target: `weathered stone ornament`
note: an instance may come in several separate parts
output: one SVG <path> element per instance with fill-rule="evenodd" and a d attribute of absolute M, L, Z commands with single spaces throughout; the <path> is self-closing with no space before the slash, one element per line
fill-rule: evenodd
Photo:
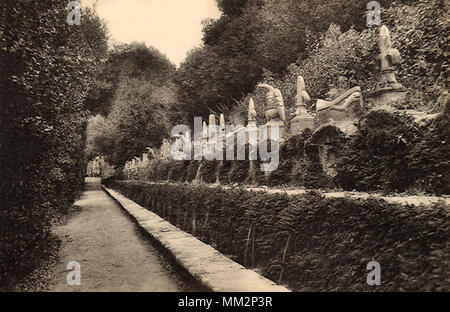
<path fill-rule="evenodd" d="M 221 133 L 221 137 L 223 142 L 223 146 L 226 146 L 226 125 L 225 121 L 224 114 L 220 114 L 219 121 L 219 126 Z M 216 169 L 216 184 L 219 185 L 221 184 L 220 179 L 220 175 L 224 162 L 223 160 L 220 160 L 218 165 Z M 222 148 L 222 152 L 224 151 Z"/>
<path fill-rule="evenodd" d="M 182 160 L 182 159 L 186 160 L 190 159 L 193 146 L 193 145 L 190 139 L 190 133 L 188 132 L 184 134 L 176 134 L 173 136 L 175 139 L 174 145 L 172 145 L 172 158 L 176 160 Z M 173 148 L 174 146 L 178 148 L 174 149 Z"/>
<path fill-rule="evenodd" d="M 316 107 L 318 120 L 320 127 L 314 131 L 311 139 L 311 143 L 319 147 L 319 157 L 323 171 L 328 175 L 333 177 L 336 173 L 335 166 L 339 158 L 339 144 L 349 137 L 357 133 L 357 128 L 354 124 L 355 119 L 357 119 L 363 108 L 363 100 L 360 87 L 355 87 L 345 92 L 332 101 L 317 100 Z"/>
<path fill-rule="evenodd" d="M 207 129 L 207 125 L 205 121 L 203 121 L 202 128 L 202 148 L 205 148 L 207 144 L 208 133 Z"/>
<path fill-rule="evenodd" d="M 299 134 L 305 129 L 310 128 L 310 129 L 314 128 L 314 117 L 309 114 L 306 109 L 306 103 L 311 100 L 309 95 L 306 91 L 304 80 L 302 76 L 297 77 L 297 88 L 296 105 L 296 109 L 295 116 L 291 122 L 291 133 L 294 135 Z"/>
<path fill-rule="evenodd" d="M 255 105 L 253 100 L 254 99 L 250 98 L 248 112 L 248 127 L 255 127 L 257 126 L 256 122 L 256 118 L 257 114 L 255 109 Z"/>
<path fill-rule="evenodd" d="M 378 61 L 380 65 L 381 74 L 380 87 L 383 88 L 397 89 L 401 89 L 404 87 L 399 83 L 397 82 L 395 74 L 396 74 L 396 70 L 395 65 L 401 64 L 401 59 L 400 52 L 396 49 L 392 47 L 390 32 L 388 28 L 384 24 L 380 29 L 379 42 L 380 54 L 378 57 Z"/>
<path fill-rule="evenodd" d="M 348 122 L 352 123 L 358 115 L 362 111 L 363 107 L 363 101 L 361 92 L 361 88 L 358 86 L 353 88 L 346 91 L 335 99 L 331 101 L 327 101 L 319 99 L 316 104 L 316 110 L 319 123 L 321 125 L 332 120 L 337 123 Z"/>
<path fill-rule="evenodd" d="M 224 137 L 225 136 L 226 126 L 224 115 L 225 114 L 220 114 L 219 121 L 219 125 L 220 129 L 222 132 L 222 137 Z"/>
<path fill-rule="evenodd" d="M 283 138 L 285 134 L 285 125 L 286 119 L 285 108 L 283 99 L 281 91 L 267 84 L 258 84 L 258 87 L 265 88 L 268 90 L 266 97 L 268 105 L 270 109 L 266 111 L 265 116 L 267 121 L 266 124 L 268 127 L 268 137 L 271 138 L 270 133 L 270 128 L 273 126 L 278 126 L 279 130 L 279 134 L 280 138 Z"/>
<path fill-rule="evenodd" d="M 162 159 L 170 159 L 172 156 L 171 149 L 171 145 L 167 139 L 163 139 L 163 141 L 160 150 L 160 155 Z"/>
<path fill-rule="evenodd" d="M 334 177 L 337 173 L 336 168 L 336 164 L 338 163 L 339 157 L 340 144 L 345 141 L 348 136 L 344 133 L 341 130 L 334 122 L 330 122 L 325 124 L 320 127 L 314 132 L 310 142 L 313 146 L 314 145 L 318 146 L 318 154 L 321 166 L 324 173 L 330 177 Z"/>
<path fill-rule="evenodd" d="M 202 126 L 202 141 L 201 146 L 202 146 L 200 155 L 199 160 L 201 160 L 197 169 L 196 175 L 192 183 L 196 184 L 199 183 L 203 183 L 202 169 L 203 169 L 204 164 L 205 160 L 203 158 L 207 147 L 208 141 L 208 130 L 207 125 L 205 121 L 203 121 Z"/>
<path fill-rule="evenodd" d="M 215 151 L 215 147 L 217 139 L 218 134 L 216 134 L 217 129 L 216 128 L 216 119 L 214 114 L 210 114 L 209 116 L 208 135 L 208 151 L 212 153 L 216 152 Z"/>

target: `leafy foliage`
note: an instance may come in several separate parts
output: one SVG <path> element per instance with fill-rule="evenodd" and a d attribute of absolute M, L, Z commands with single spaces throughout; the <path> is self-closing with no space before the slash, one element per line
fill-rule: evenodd
<path fill-rule="evenodd" d="M 305 77 L 305 83 L 308 91 L 313 100 L 319 98 L 323 99 L 328 98 L 328 93 L 332 88 L 341 89 L 347 89 L 359 84 L 364 91 L 373 88 L 378 77 L 375 72 L 374 59 L 378 52 L 376 43 L 377 39 L 375 30 L 371 29 L 366 30 L 360 33 L 352 29 L 342 33 L 340 27 L 336 25 L 331 25 L 318 46 L 314 51 L 309 58 L 301 62 L 299 66 L 292 65 L 289 69 L 289 75 L 287 76 L 291 85 L 295 85 L 296 80 L 298 75 Z M 296 90 L 290 90 L 289 94 Z"/>
<path fill-rule="evenodd" d="M 421 127 L 416 123 L 412 122 L 412 117 L 388 112 L 384 110 L 375 110 L 367 115 L 360 126 L 360 132 L 346 144 L 342 153 L 343 157 L 338 167 L 337 183 L 347 190 L 355 189 L 364 191 L 373 190 L 383 190 L 387 192 L 403 192 L 414 186 L 423 191 L 434 193 L 441 193 L 448 188 L 443 185 L 448 169 L 448 162 L 446 152 L 448 156 L 448 131 L 445 127 L 448 123 L 448 117 L 443 116 L 435 121 L 426 129 Z M 422 153 L 427 150 L 427 154 Z"/>
<path fill-rule="evenodd" d="M 174 66 L 166 57 L 153 47 L 148 47 L 142 43 L 133 43 L 129 44 L 122 44 L 116 45 L 108 52 L 108 56 L 103 60 L 87 96 L 86 103 L 93 114 L 100 114 L 107 116 L 113 106 L 115 91 L 122 85 L 124 80 L 130 79 L 134 79 L 142 81 L 150 81 L 154 84 L 161 86 L 165 84 L 174 72 Z"/>
<path fill-rule="evenodd" d="M 280 152 L 280 165 L 265 181 L 269 186 L 286 185 L 291 185 L 303 187 L 324 189 L 333 186 L 330 180 L 323 172 L 317 156 L 316 157 L 317 151 L 314 146 L 311 146 L 310 141 L 312 133 L 311 129 L 305 129 L 300 135 L 292 136 L 283 144 L 281 145 Z"/>
<path fill-rule="evenodd" d="M 120 45 L 110 52 L 108 63 L 104 70 L 108 73 L 112 70 L 112 75 L 109 79 L 114 86 L 108 115 L 106 117 L 98 116 L 92 117 L 89 122 L 87 136 L 88 143 L 87 156 L 92 157 L 103 155 L 113 165 L 120 166 L 133 157 L 140 154 L 148 147 L 156 148 L 160 146 L 163 139 L 169 135 L 170 114 L 176 102 L 176 88 L 172 80 L 176 68 L 159 52 L 142 44 L 133 43 L 129 45 Z"/>
<path fill-rule="evenodd" d="M 443 194 L 450 194 L 450 161 L 447 156 L 450 155 L 450 116 L 447 114 L 443 114 L 426 125 L 423 130 L 423 137 L 411 148 L 410 152 L 405 161 L 409 164 L 414 182 L 412 187 L 428 193 Z"/>
<path fill-rule="evenodd" d="M 297 291 L 445 291 L 450 287 L 445 273 L 449 264 L 449 253 L 446 247 L 449 230 L 448 224 L 449 214 L 443 204 L 437 204 L 433 209 L 389 204 L 379 200 L 327 199 L 313 193 L 300 196 L 289 196 L 285 194 L 269 194 L 265 192 L 250 192 L 237 188 L 225 189 L 191 185 L 183 185 L 131 183 L 115 181 L 108 185 L 159 215 L 179 228 L 194 235 L 245 266 L 262 270 L 264 275 Z M 367 271 L 365 266 L 372 260 L 378 261 L 382 268 L 382 285 L 376 288 L 368 286 L 366 282 Z"/>
<path fill-rule="evenodd" d="M 378 28 L 366 26 L 366 3 L 359 1 L 333 1 L 325 0 L 303 1 L 278 0 L 261 2 L 255 1 L 241 2 L 229 1 L 223 2 L 225 14 L 218 20 L 205 22 L 204 31 L 204 47 L 194 49 L 178 71 L 177 80 L 180 85 L 179 100 L 188 122 L 192 122 L 193 115 L 206 117 L 211 112 L 223 112 L 235 116 L 245 114 L 248 97 L 259 94 L 253 90 L 257 83 L 263 80 L 276 86 L 282 91 L 287 107 L 293 109 L 297 75 L 303 75 L 307 89 L 313 100 L 327 98 L 330 89 L 344 89 L 359 85 L 365 93 L 376 88 L 379 77 L 375 64 L 378 53 Z M 394 47 L 400 50 L 404 62 L 399 68 L 398 78 L 410 91 L 412 100 L 408 104 L 413 108 L 437 111 L 436 99 L 446 87 L 448 48 L 448 26 L 444 0 L 424 0 L 413 2 L 387 0 L 379 1 L 382 7 L 382 21 L 390 27 Z"/>
<path fill-rule="evenodd" d="M 386 23 L 390 26 L 392 39 L 395 45 L 399 49 L 403 59 L 398 76 L 400 81 L 411 90 L 414 103 L 410 106 L 418 108 L 439 112 L 442 108 L 437 105 L 436 100 L 442 91 L 447 89 L 447 81 L 449 74 L 449 38 L 448 34 L 450 30 L 448 20 L 448 2 L 439 0 L 419 0 L 407 5 L 395 4 L 385 14 Z"/>

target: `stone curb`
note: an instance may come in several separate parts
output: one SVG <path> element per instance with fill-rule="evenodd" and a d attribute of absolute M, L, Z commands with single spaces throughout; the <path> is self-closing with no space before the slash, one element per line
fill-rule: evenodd
<path fill-rule="evenodd" d="M 103 190 L 119 203 L 137 222 L 144 230 L 160 243 L 162 247 L 168 251 L 183 268 L 204 286 L 213 291 L 218 292 L 290 292 L 290 290 L 277 284 L 253 271 L 244 267 L 228 258 L 210 246 L 202 242 L 191 235 L 177 228 L 154 213 L 146 209 L 129 199 L 115 191 L 102 186 Z"/>

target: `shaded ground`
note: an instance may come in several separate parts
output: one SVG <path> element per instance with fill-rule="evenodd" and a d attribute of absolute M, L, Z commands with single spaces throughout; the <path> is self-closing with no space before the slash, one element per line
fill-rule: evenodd
<path fill-rule="evenodd" d="M 62 241 L 60 260 L 53 273 L 53 285 L 49 291 L 160 291 L 164 292 L 187 291 L 196 290 L 178 276 L 177 272 L 167 263 L 159 251 L 142 235 L 137 226 L 121 208 L 105 193 L 100 189 L 100 179 L 87 179 L 86 189 L 81 198 L 74 204 L 81 208 L 80 212 L 74 216 L 64 225 L 54 227 L 54 232 Z M 70 261 L 77 261 L 81 266 L 81 285 L 77 286 L 68 285 L 66 278 L 69 271 L 65 268 Z"/>

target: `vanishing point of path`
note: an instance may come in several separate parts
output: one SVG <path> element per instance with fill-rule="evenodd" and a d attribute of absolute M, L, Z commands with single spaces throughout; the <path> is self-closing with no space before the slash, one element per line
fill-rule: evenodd
<path fill-rule="evenodd" d="M 55 228 L 54 232 L 62 241 L 60 256 L 60 262 L 56 267 L 53 274 L 53 285 L 50 291 L 62 291 L 66 292 L 79 291 L 136 291 L 165 292 L 188 291 L 194 290 L 183 281 L 155 247 L 142 235 L 137 226 L 121 208 L 100 188 L 100 179 L 87 178 L 84 192 L 79 200 L 74 204 L 82 209 L 76 215 L 72 216 L 66 224 Z M 65 268 L 70 261 L 77 261 L 81 267 L 81 285 L 77 286 L 68 285 L 66 278 L 69 271 Z"/>

